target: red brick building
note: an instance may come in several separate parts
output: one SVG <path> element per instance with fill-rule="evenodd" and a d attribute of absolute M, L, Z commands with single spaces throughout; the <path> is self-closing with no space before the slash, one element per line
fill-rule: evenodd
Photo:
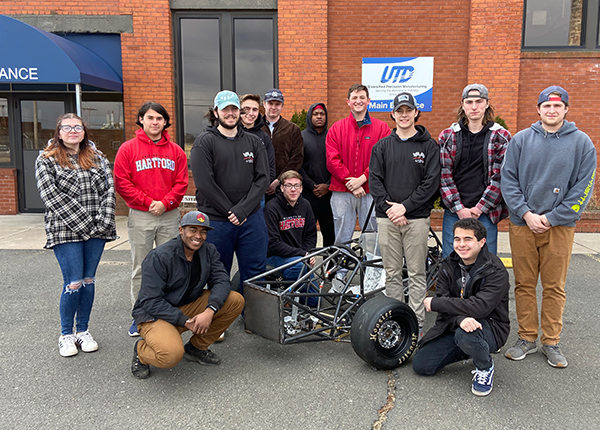
<path fill-rule="evenodd" d="M 138 107 L 149 98 L 159 101 L 171 112 L 175 125 L 170 134 L 188 150 L 194 137 L 204 128 L 203 112 L 220 89 L 260 93 L 271 86 L 280 87 L 286 98 L 283 114 L 286 118 L 317 101 L 326 102 L 330 113 L 329 123 L 347 116 L 346 93 L 350 85 L 361 81 L 361 61 L 363 57 L 434 57 L 433 108 L 422 115 L 420 122 L 435 136 L 454 121 L 462 89 L 468 83 L 479 82 L 487 86 L 497 115 L 504 119 L 512 134 L 538 120 L 535 108 L 539 91 L 551 84 L 561 85 L 570 92 L 571 108 L 568 118 L 589 135 L 597 146 L 600 142 L 600 106 L 593 101 L 600 98 L 599 0 L 567 0 L 568 10 L 558 12 L 553 0 L 508 0 L 501 2 L 487 0 L 415 1 L 394 2 L 381 0 L 367 2 L 332 0 L 305 2 L 286 0 L 226 0 L 219 2 L 208 0 L 156 0 L 150 4 L 139 0 L 75 1 L 20 1 L 0 2 L 0 13 L 81 43 L 81 37 L 104 35 L 119 36 L 122 92 L 83 91 L 84 103 L 110 102 L 122 104 L 121 138 L 130 138 L 136 129 L 135 118 Z M 28 211 L 23 195 L 23 145 L 12 133 L 7 156 L 0 155 L 0 214 Z M 0 112 L 11 125 L 15 123 L 2 108 L 3 99 L 8 110 L 15 100 L 24 100 L 37 93 L 3 83 L 0 74 Z M 585 230 L 592 231 L 600 229 L 593 214 L 586 214 Z M 596 187 L 591 208 L 597 208 L 600 187 Z M 390 122 L 388 113 L 374 113 L 376 117 Z M 2 57 L 0 68 L 9 66 Z M 73 99 L 73 91 L 62 94 Z M 119 148 L 112 136 L 112 147 Z"/>

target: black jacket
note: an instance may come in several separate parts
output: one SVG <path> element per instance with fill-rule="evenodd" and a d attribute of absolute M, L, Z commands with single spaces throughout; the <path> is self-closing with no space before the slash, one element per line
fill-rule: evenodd
<path fill-rule="evenodd" d="M 240 127 L 245 131 L 252 134 L 256 135 L 263 143 L 267 152 L 268 161 L 269 165 L 270 181 L 271 183 L 276 177 L 276 170 L 275 153 L 273 145 L 270 136 L 266 132 L 260 129 L 264 126 L 264 121 L 262 116 L 258 115 L 252 128 L 247 128 L 240 122 Z"/>
<path fill-rule="evenodd" d="M 238 128 L 237 134 L 233 139 L 229 139 L 220 133 L 216 127 L 208 126 L 206 131 L 197 137 L 191 150 L 190 161 L 196 189 L 197 209 L 208 214 L 212 221 L 228 221 L 228 211 L 233 212 L 240 222 L 259 210 L 261 200 L 269 185 L 269 172 L 268 161 L 265 147 L 259 138 Z"/>
<path fill-rule="evenodd" d="M 420 343 L 421 346 L 443 334 L 446 330 L 455 331 L 464 318 L 471 317 L 477 320 L 487 319 L 493 331 L 498 348 L 504 345 L 508 337 L 510 329 L 508 306 L 509 280 L 508 272 L 499 258 L 488 250 L 485 244 L 469 274 L 470 278 L 465 287 L 463 297 L 460 297 L 461 286 L 459 281 L 461 274 L 459 265 L 460 257 L 453 251 L 441 265 L 436 286 L 436 294 L 431 303 L 431 309 L 438 313 L 435 325 L 425 334 Z"/>
<path fill-rule="evenodd" d="M 303 256 L 312 249 L 316 247 L 317 239 L 316 221 L 311 207 L 308 201 L 300 195 L 294 207 L 289 204 L 282 193 L 278 193 L 265 205 L 265 220 L 268 230 L 269 239 L 267 256 L 276 256 L 284 258 L 299 256 Z"/>
<path fill-rule="evenodd" d="M 369 167 L 369 185 L 371 194 L 375 202 L 376 216 L 382 218 L 387 217 L 386 212 L 390 207 L 385 200 L 397 203 L 402 203 L 406 209 L 406 219 L 428 218 L 433 207 L 433 199 L 439 187 L 441 170 L 438 145 L 423 126 L 416 125 L 417 134 L 405 141 L 399 138 L 394 128 L 389 136 L 382 139 L 373 147 Z"/>
<path fill-rule="evenodd" d="M 327 111 L 324 103 L 316 103 L 309 107 L 306 117 L 306 129 L 302 131 L 302 135 L 304 146 L 304 154 L 303 165 L 299 172 L 303 178 L 303 194 L 312 193 L 315 185 L 325 183 L 329 184 L 331 179 L 331 173 L 328 171 L 326 163 L 326 146 L 327 124 Z M 318 105 L 325 107 L 326 121 L 323 130 L 318 134 L 312 122 L 312 115 L 314 108 Z"/>
<path fill-rule="evenodd" d="M 219 253 L 214 245 L 205 242 L 197 252 L 200 261 L 201 271 L 200 280 L 197 285 L 189 285 L 193 263 L 186 259 L 180 235 L 149 252 L 142 264 L 142 279 L 140 292 L 132 311 L 132 316 L 138 324 L 159 319 L 166 321 L 174 325 L 183 327 L 188 318 L 179 308 L 196 300 L 202 295 L 205 286 L 212 291 L 207 304 L 220 309 L 231 291 L 231 285 L 229 275 L 221 262 Z"/>

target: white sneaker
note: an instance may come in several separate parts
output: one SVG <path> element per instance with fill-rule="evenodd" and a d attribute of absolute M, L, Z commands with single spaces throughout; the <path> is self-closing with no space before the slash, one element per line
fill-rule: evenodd
<path fill-rule="evenodd" d="M 221 342 L 225 340 L 225 332 L 223 332 L 215 342 Z"/>
<path fill-rule="evenodd" d="M 98 350 L 98 346 L 97 342 L 93 339 L 92 335 L 87 331 L 83 332 L 80 332 L 75 335 L 76 339 L 76 343 L 80 346 L 83 352 L 93 352 Z"/>
<path fill-rule="evenodd" d="M 68 357 L 76 355 L 78 352 L 75 342 L 76 342 L 76 337 L 73 335 L 61 335 L 59 338 L 59 351 L 60 355 L 64 357 Z"/>

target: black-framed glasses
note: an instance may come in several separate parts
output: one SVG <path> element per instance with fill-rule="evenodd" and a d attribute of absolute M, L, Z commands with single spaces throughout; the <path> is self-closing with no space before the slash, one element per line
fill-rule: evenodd
<path fill-rule="evenodd" d="M 74 130 L 74 131 L 79 133 L 84 131 L 84 127 L 81 125 L 69 126 L 71 125 L 62 125 L 58 128 L 60 128 L 60 130 L 66 133 L 68 133 Z"/>
<path fill-rule="evenodd" d="M 287 189 L 298 189 L 302 188 L 302 184 L 293 184 L 287 183 L 289 184 L 282 185 Z"/>

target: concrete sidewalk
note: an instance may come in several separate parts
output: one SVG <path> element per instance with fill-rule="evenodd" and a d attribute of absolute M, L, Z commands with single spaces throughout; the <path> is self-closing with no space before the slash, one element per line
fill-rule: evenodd
<path fill-rule="evenodd" d="M 0 249 L 9 249 L 13 250 L 26 249 L 41 249 L 45 243 L 44 218 L 43 214 L 20 214 L 18 215 L 0 215 Z M 600 254 L 600 233 L 575 233 L 575 239 L 573 249 L 573 254 Z M 107 243 L 106 250 L 130 250 L 127 231 L 127 216 L 117 216 L 117 233 L 119 237 L 116 241 Z M 498 253 L 503 256 L 508 256 L 510 252 L 508 233 L 500 231 L 498 241 Z M 437 234 L 441 238 L 441 231 Z"/>

